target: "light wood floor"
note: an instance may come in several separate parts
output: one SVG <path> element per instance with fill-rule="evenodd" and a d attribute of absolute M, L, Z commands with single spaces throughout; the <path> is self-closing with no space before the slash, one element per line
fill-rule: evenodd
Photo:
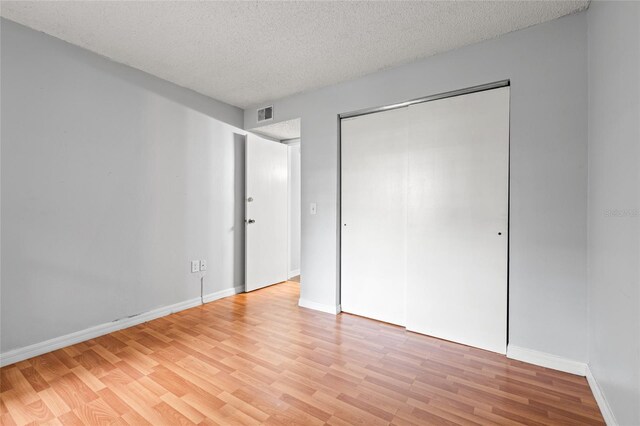
<path fill-rule="evenodd" d="M 298 283 L 288 282 L 251 293 L 227 298 L 15 364 L 1 369 L 1 425 L 30 423 L 73 424 L 187 425 L 192 424 L 331 424 L 394 425 L 415 424 L 604 424 L 585 379 L 507 359 L 499 355 L 408 332 L 402 328 L 346 314 L 335 316 L 297 307 Z"/>

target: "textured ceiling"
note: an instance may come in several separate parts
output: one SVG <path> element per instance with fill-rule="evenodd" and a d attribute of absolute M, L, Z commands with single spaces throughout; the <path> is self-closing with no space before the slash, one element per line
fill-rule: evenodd
<path fill-rule="evenodd" d="M 588 1 L 511 1 L 503 2 L 475 1 L 438 2 L 434 1 L 328 2 L 306 1 L 298 2 L 244 1 L 222 2 L 197 2 L 185 1 L 151 2 L 57 1 L 51 2 L 1 1 L 2 16 L 206 95 L 242 108 L 304 91 L 332 84 L 530 26 L 581 10 L 588 6 Z"/>
<path fill-rule="evenodd" d="M 300 138 L 300 133 L 301 119 L 296 119 L 288 120 L 250 129 L 251 132 L 255 133 L 279 140 L 287 140 Z"/>

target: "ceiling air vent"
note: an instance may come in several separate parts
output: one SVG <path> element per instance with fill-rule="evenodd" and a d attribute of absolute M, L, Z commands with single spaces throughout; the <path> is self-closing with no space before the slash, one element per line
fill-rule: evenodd
<path fill-rule="evenodd" d="M 258 109 L 258 117 L 257 121 L 260 122 L 268 121 L 273 119 L 273 106 L 269 106 L 262 108 Z"/>

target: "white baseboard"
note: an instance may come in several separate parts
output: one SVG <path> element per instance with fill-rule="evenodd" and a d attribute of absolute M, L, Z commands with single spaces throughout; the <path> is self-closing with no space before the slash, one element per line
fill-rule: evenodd
<path fill-rule="evenodd" d="M 58 337 L 49 340 L 13 350 L 0 354 L 0 367 L 12 364 L 40 355 L 113 332 L 130 327 L 200 305 L 202 303 L 200 297 L 162 307 L 134 316 L 117 320 Z M 236 294 L 244 291 L 244 287 L 235 287 L 230 289 L 224 290 L 204 296 L 205 303 Z"/>
<path fill-rule="evenodd" d="M 341 312 L 341 305 L 332 306 L 334 305 L 326 305 L 307 300 L 300 298 L 298 305 L 302 307 L 319 311 L 336 315 Z"/>
<path fill-rule="evenodd" d="M 604 419 L 608 426 L 617 426 L 618 424 L 601 388 L 592 373 L 588 364 L 546 353 L 512 345 L 508 345 L 507 352 L 507 357 L 513 359 L 581 376 L 585 376 Z"/>
<path fill-rule="evenodd" d="M 547 353 L 512 345 L 508 345 L 507 350 L 507 357 L 513 359 L 525 362 L 544 367 L 582 376 L 586 375 L 587 366 L 586 363 L 573 360 Z"/>
<path fill-rule="evenodd" d="M 288 272 L 288 279 L 293 278 L 291 277 L 295 277 L 299 275 L 300 275 L 300 269 L 296 269 Z"/>
<path fill-rule="evenodd" d="M 244 292 L 244 286 L 237 286 L 232 288 L 223 290 L 205 295 L 203 296 L 204 303 L 208 303 L 219 299 L 237 294 Z"/>
<path fill-rule="evenodd" d="M 587 364 L 586 371 L 586 377 L 595 399 L 597 403 L 605 422 L 609 426 L 617 426 L 618 424 L 615 418 L 610 406 L 607 401 L 601 388 L 592 373 L 589 366 Z"/>

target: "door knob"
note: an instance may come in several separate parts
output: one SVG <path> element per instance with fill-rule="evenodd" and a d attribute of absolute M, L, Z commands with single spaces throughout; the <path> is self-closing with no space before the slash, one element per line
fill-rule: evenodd
<path fill-rule="evenodd" d="M 249 224 L 255 223 L 255 220 L 251 219 L 249 219 L 248 221 L 248 225 Z"/>

